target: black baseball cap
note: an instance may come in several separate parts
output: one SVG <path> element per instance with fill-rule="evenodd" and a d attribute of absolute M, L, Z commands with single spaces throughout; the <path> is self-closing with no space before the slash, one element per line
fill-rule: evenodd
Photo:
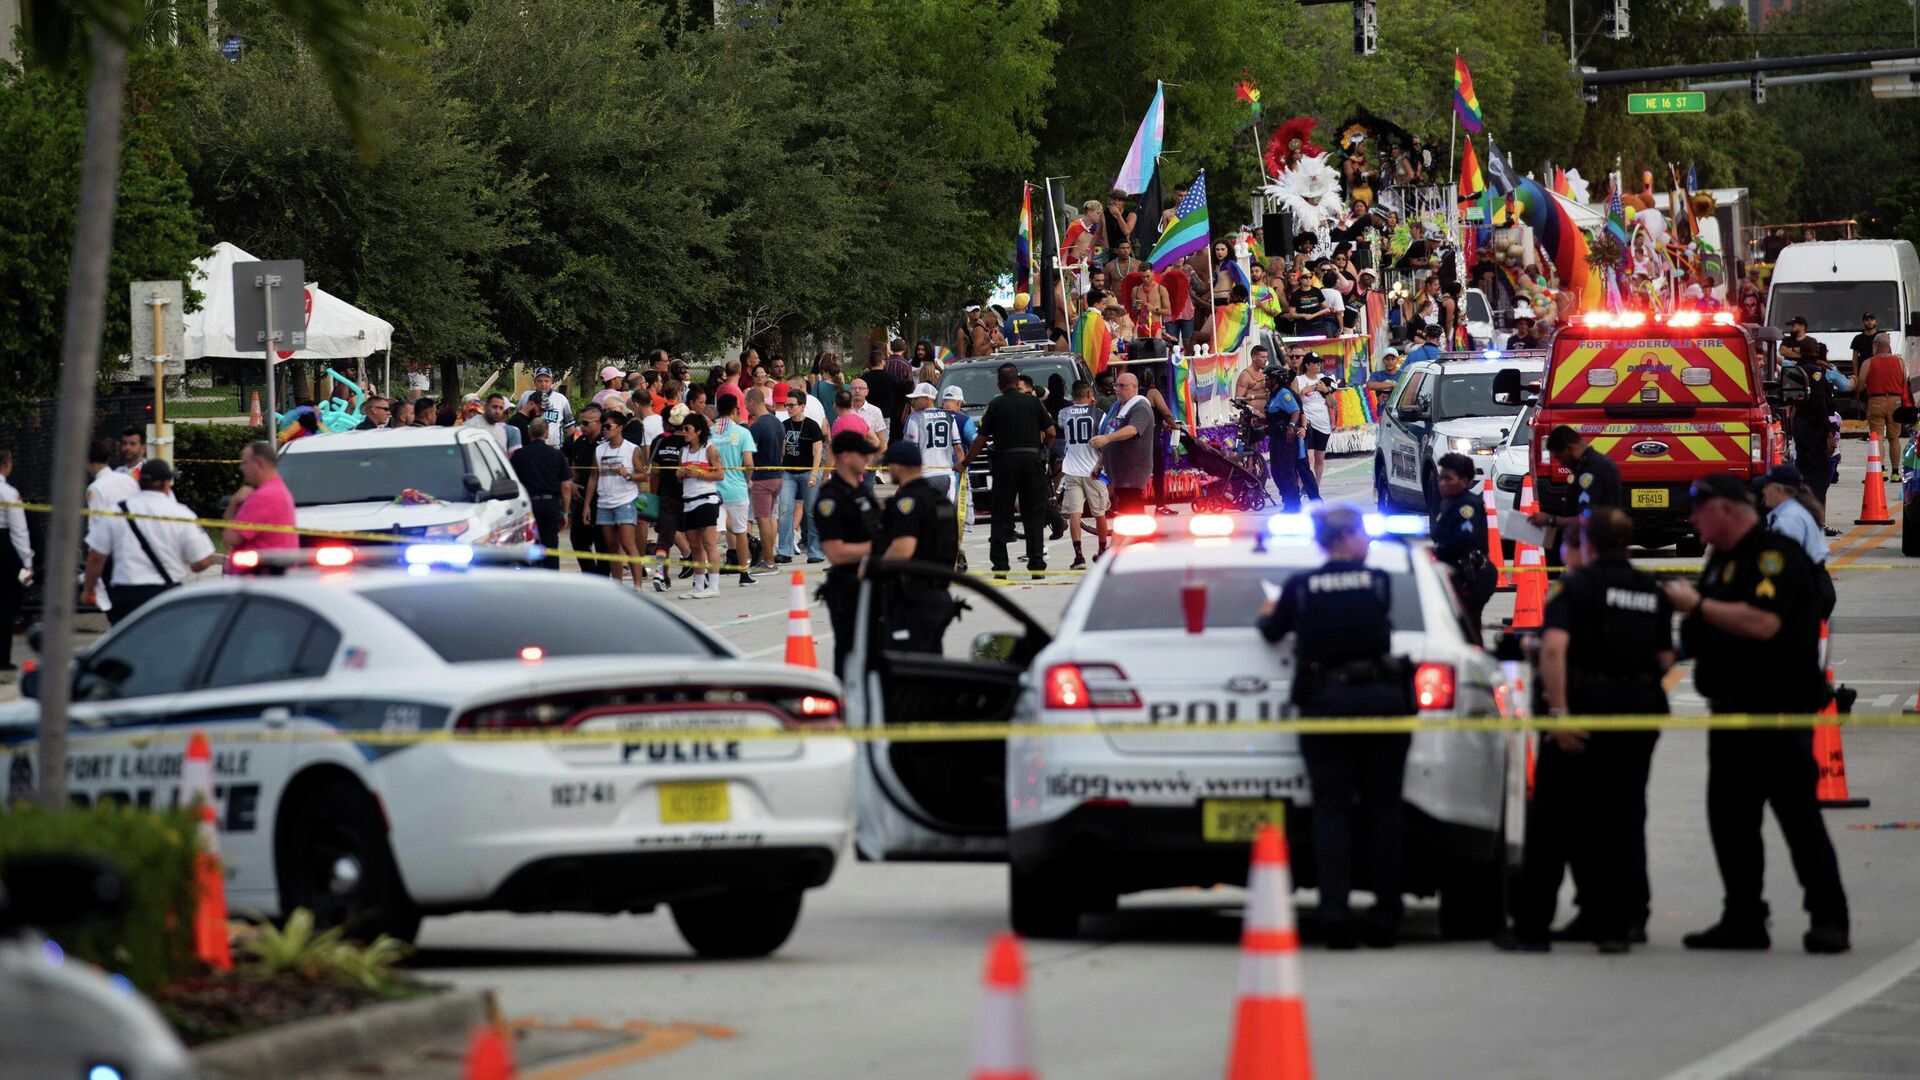
<path fill-rule="evenodd" d="M 831 444 L 831 451 L 836 454 L 854 452 L 871 455 L 874 449 L 873 443 L 865 436 L 855 431 L 843 431 L 833 436 Z"/>
<path fill-rule="evenodd" d="M 1794 316 L 1788 320 L 1788 326 L 1797 325 L 1805 326 L 1808 325 L 1807 320 L 1801 316 Z"/>
<path fill-rule="evenodd" d="M 1763 484 L 1778 483 L 1791 488 L 1796 488 L 1804 484 L 1804 476 L 1797 466 L 1790 463 L 1784 463 L 1775 466 L 1761 478 Z"/>
<path fill-rule="evenodd" d="M 1694 507 L 1715 499 L 1723 499 L 1741 503 L 1752 504 L 1749 490 L 1730 474 L 1716 473 L 1694 480 L 1689 489 L 1689 496 Z"/>
<path fill-rule="evenodd" d="M 889 445 L 882 456 L 881 465 L 898 465 L 918 467 L 923 465 L 923 454 L 920 446 L 913 442 L 902 441 Z"/>

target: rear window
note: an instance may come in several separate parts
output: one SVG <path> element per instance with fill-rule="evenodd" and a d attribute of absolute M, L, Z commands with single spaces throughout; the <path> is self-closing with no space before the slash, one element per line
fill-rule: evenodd
<path fill-rule="evenodd" d="M 1090 632 L 1181 629 L 1185 625 L 1180 591 L 1189 579 L 1185 570 L 1168 569 L 1163 571 L 1119 572 L 1105 578 L 1089 612 L 1085 629 Z M 1207 625 L 1216 627 L 1253 626 L 1265 597 L 1262 581 L 1283 587 L 1288 578 L 1308 571 L 1302 568 L 1211 568 L 1200 577 L 1208 588 Z M 1424 629 L 1417 584 L 1409 572 L 1390 570 L 1393 628 L 1417 632 Z"/>
<path fill-rule="evenodd" d="M 545 657 L 623 656 L 639 662 L 664 656 L 710 657 L 722 654 L 690 629 L 629 589 L 592 587 L 541 590 L 542 575 L 529 572 L 526 583 L 448 579 L 369 590 L 361 595 L 402 622 L 448 663 L 519 659 L 528 646 L 539 648 Z"/>
<path fill-rule="evenodd" d="M 1578 340 L 1563 336 L 1556 339 L 1546 398 L 1548 404 L 1560 406 L 1599 406 L 1630 411 L 1633 407 L 1747 405 L 1754 402 L 1748 347 L 1743 335 L 1725 337 L 1628 339 L 1616 338 Z"/>
<path fill-rule="evenodd" d="M 997 380 L 998 363 L 970 363 L 949 367 L 943 375 L 939 389 L 943 392 L 952 385 L 961 387 L 968 406 L 982 406 L 999 395 Z M 1020 374 L 1030 377 L 1041 391 L 1046 391 L 1050 377 L 1056 374 L 1060 375 L 1068 391 L 1078 376 L 1072 362 L 1062 359 L 1017 364 Z"/>

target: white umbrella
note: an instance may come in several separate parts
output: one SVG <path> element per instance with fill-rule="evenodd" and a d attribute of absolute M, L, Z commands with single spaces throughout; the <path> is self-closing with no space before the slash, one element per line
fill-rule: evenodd
<path fill-rule="evenodd" d="M 187 359 L 209 357 L 256 359 L 262 354 L 254 342 L 235 343 L 231 266 L 236 263 L 257 261 L 253 256 L 229 242 L 219 242 L 210 256 L 196 262 L 190 285 L 204 296 L 199 310 L 185 315 L 185 339 L 181 355 Z M 307 283 L 306 347 L 290 354 L 281 352 L 277 359 L 324 360 L 363 357 L 390 348 L 393 324 L 361 310 L 312 283 Z"/>

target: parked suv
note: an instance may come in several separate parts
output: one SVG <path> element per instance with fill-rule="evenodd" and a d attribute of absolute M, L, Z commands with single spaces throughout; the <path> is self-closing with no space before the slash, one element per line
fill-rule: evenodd
<path fill-rule="evenodd" d="M 1045 345 L 1020 345 L 998 349 L 990 356 L 957 360 L 949 364 L 943 373 L 938 389 L 942 395 L 951 387 L 959 386 L 965 396 L 965 411 L 977 423 L 989 402 L 999 394 L 997 371 L 1002 364 L 1012 363 L 1044 393 L 1051 376 L 1059 375 L 1069 391 L 1075 381 L 1093 379 L 1087 365 L 1075 354 L 1050 351 Z M 970 510 L 972 520 L 979 521 L 987 517 L 990 487 L 990 442 L 969 468 Z"/>

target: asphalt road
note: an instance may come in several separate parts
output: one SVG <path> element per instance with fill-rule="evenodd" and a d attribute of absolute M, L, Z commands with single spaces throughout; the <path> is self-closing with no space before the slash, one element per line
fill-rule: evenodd
<path fill-rule="evenodd" d="M 1654 904 L 1650 944 L 1628 956 L 1601 958 L 1585 947 L 1564 946 L 1548 956 L 1506 956 L 1483 944 L 1438 941 L 1431 906 L 1412 910 L 1408 942 L 1394 952 L 1329 953 L 1308 947 L 1303 963 L 1314 1057 L 1320 1077 L 1717 1077 L 1919 963 L 1920 909 L 1912 901 L 1920 882 L 1920 738 L 1906 731 L 1860 731 L 1847 737 L 1850 782 L 1872 807 L 1826 814 L 1852 902 L 1854 951 L 1838 958 L 1801 953 L 1799 893 L 1776 830 L 1768 823 L 1768 894 L 1775 910 L 1773 952 L 1735 955 L 1688 954 L 1679 936 L 1715 921 L 1721 896 L 1704 819 L 1705 735 L 1672 731 L 1662 738 L 1651 780 L 1649 838 Z M 845 861 L 828 887 L 812 893 L 793 941 L 768 961 L 706 964 L 692 959 L 664 913 L 649 917 L 471 915 L 427 920 L 417 964 L 429 978 L 497 989 L 506 1014 L 560 1030 L 645 1028 L 652 1036 L 532 1071 L 532 1076 L 779 1078 L 954 1076 L 965 1070 L 985 940 L 1005 925 L 1005 870 L 999 866 L 873 865 Z M 1238 889 L 1148 894 L 1130 899 L 1077 942 L 1032 944 L 1032 1012 L 1041 1074 L 1096 1080 L 1219 1075 L 1228 1045 L 1237 967 Z M 1912 623 L 1920 572 L 1867 570 L 1840 574 L 1833 665 L 1840 680 L 1861 690 L 1860 712 L 1912 708 L 1920 667 Z M 784 645 L 787 581 L 769 579 L 687 607 L 751 655 L 778 656 Z M 1898 555 L 1897 528 L 1843 529 L 1836 563 L 1920 565 Z M 1012 584 L 1008 594 L 1046 624 L 1056 618 L 1071 588 Z M 1326 486 L 1330 497 L 1365 500 L 1369 460 L 1333 461 Z M 1856 518 L 1862 469 L 1853 463 L 1834 490 L 1834 520 Z M 996 623 L 976 613 L 950 636 L 950 648 Z M 1677 712 L 1702 711 L 1684 675 L 1673 688 Z M 983 535 L 966 545 L 975 567 L 986 565 Z M 1071 559 L 1064 541 L 1052 545 L 1056 568 Z M 1490 622 L 1508 612 L 1504 595 L 1487 611 Z"/>

